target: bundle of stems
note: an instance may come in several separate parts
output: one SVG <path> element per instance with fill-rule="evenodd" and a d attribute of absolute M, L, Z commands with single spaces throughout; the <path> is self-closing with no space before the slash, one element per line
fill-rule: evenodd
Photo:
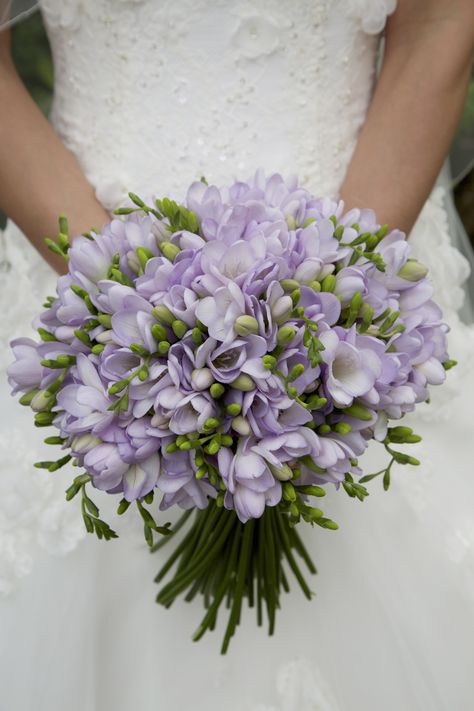
<path fill-rule="evenodd" d="M 309 572 L 315 575 L 316 569 L 289 515 L 279 506 L 266 508 L 262 517 L 243 523 L 237 518 L 236 513 L 219 506 L 212 499 L 206 509 L 194 511 L 194 522 L 154 579 L 160 584 L 173 569 L 172 578 L 162 587 L 157 596 L 157 602 L 168 608 L 181 594 L 188 603 L 199 594 L 203 599 L 205 614 L 193 637 L 196 642 L 209 630 L 215 630 L 219 610 L 224 606 L 229 613 L 221 650 L 224 655 L 241 619 L 243 599 L 247 598 L 249 607 L 256 609 L 257 623 L 261 627 L 265 611 L 268 619 L 268 634 L 273 634 L 282 591 L 289 592 L 289 583 L 285 566 L 291 570 L 306 597 L 310 600 L 313 594 L 300 568 L 299 559 L 303 561 Z M 187 523 L 193 512 L 187 511 L 176 524 L 171 535 L 164 538 L 152 548 L 156 551 L 166 544 Z"/>

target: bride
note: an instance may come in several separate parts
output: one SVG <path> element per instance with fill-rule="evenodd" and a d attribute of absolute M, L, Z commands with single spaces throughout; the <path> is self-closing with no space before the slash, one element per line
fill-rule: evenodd
<path fill-rule="evenodd" d="M 209 711 L 465 711 L 472 708 L 472 670 L 474 666 L 474 499 L 472 417 L 474 329 L 459 318 L 469 266 L 452 244 L 448 221 L 449 195 L 439 186 L 431 192 L 448 150 L 465 99 L 474 47 L 474 4 L 469 0 L 240 0 L 158 2 L 154 0 L 40 0 L 56 66 L 52 128 L 32 103 L 12 67 L 8 27 L 0 36 L 0 205 L 11 219 L 0 241 L 2 369 L 9 363 L 8 340 L 25 333 L 43 298 L 54 290 L 54 270 L 63 266 L 43 248 L 43 236 L 54 233 L 58 214 L 67 213 L 73 234 L 104 223 L 129 190 L 146 193 L 152 190 L 180 199 L 187 184 L 204 174 L 209 182 L 228 182 L 233 176 L 246 177 L 262 165 L 267 172 L 297 173 L 314 194 L 342 196 L 347 206 L 371 206 L 381 221 L 408 232 L 416 255 L 428 264 L 451 331 L 451 355 L 460 362 L 440 394 L 410 422 L 424 438 L 417 448 L 422 467 L 401 471 L 388 494 L 374 481 L 370 497 L 361 505 L 334 491 L 326 509 L 342 525 L 338 532 L 307 530 L 304 535 L 320 572 L 312 584 L 318 595 L 309 604 L 296 588 L 284 599 L 275 637 L 269 639 L 248 613 L 226 658 L 218 656 L 219 631 L 194 645 L 189 638 L 199 618 L 199 603 L 178 603 L 169 611 L 155 605 L 153 579 L 162 554 L 150 555 L 133 524 L 116 542 L 100 543 L 85 536 L 78 508 L 63 501 L 71 472 L 52 477 L 33 469 L 33 462 L 44 457 L 44 447 L 27 414 L 9 396 L 5 376 L 0 383 L 0 707 L 9 711 L 175 711 L 193 708 Z M 385 57 L 374 89 L 377 50 L 385 27 Z M 370 450 L 362 466 L 371 472 L 377 464 L 377 451 Z"/>

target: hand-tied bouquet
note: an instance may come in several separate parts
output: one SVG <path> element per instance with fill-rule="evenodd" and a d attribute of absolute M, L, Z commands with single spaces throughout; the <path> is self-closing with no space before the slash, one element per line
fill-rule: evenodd
<path fill-rule="evenodd" d="M 237 182 L 222 190 L 198 181 L 188 189 L 186 207 L 166 198 L 148 205 L 131 192 L 131 206 L 119 209 L 109 225 L 76 238 L 70 246 L 65 218 L 60 218 L 60 234 L 49 246 L 68 260 L 68 273 L 58 279 L 57 297 L 49 297 L 36 325 L 41 343 L 23 337 L 12 342 L 16 362 L 8 369 L 11 383 L 34 412 L 37 427 L 55 426 L 60 433 L 44 440 L 67 451 L 61 459 L 36 464 L 53 472 L 70 460 L 82 470 L 65 494 L 68 500 L 81 493 L 85 528 L 107 540 L 116 536 L 86 492 L 86 485 L 122 496 L 117 512 L 124 513 L 134 501 L 144 522 L 145 538 L 153 550 L 159 548 L 195 513 L 194 521 L 157 576 L 159 582 L 174 568 L 173 578 L 159 591 L 157 601 L 168 607 L 177 596 L 202 594 L 206 610 L 194 640 L 215 627 L 218 609 L 225 599 L 230 610 L 222 650 L 226 651 L 240 619 L 243 596 L 255 607 L 260 625 L 265 605 L 271 635 L 282 590 L 289 590 L 285 560 L 308 599 L 312 594 L 298 563 L 301 558 L 311 573 L 317 572 L 295 527 L 301 520 L 332 530 L 338 526 L 311 503 L 311 497 L 323 497 L 329 484 L 362 501 L 368 492 L 363 484 L 379 474 L 388 489 L 392 464 L 419 464 L 392 446 L 420 440 L 408 426 L 387 426 L 428 398 L 427 385 L 442 383 L 451 364 L 446 351 L 446 326 L 432 296 L 426 268 L 413 258 L 403 233 L 377 224 L 373 211 L 354 209 L 344 214 L 344 204 L 314 197 L 295 180 L 258 173 L 249 183 Z M 390 458 L 386 469 L 364 477 L 357 460 L 373 438 L 384 444 Z M 186 512 L 174 527 L 159 525 L 148 507 L 159 490 L 161 511 L 177 503 Z M 169 534 L 155 544 L 153 532 Z"/>

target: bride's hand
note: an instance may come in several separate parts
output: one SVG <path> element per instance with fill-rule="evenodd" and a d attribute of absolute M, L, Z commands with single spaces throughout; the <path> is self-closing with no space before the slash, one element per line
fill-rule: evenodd
<path fill-rule="evenodd" d="M 64 261 L 45 248 L 43 240 L 45 236 L 55 236 L 58 230 L 58 214 L 65 213 L 68 217 L 71 235 L 79 234 L 93 226 L 100 227 L 111 218 L 97 200 L 93 189 L 85 178 L 75 157 L 63 144 L 28 94 L 16 72 L 10 54 L 10 41 L 8 30 L 0 33 L 0 152 L 0 208 L 21 228 L 41 254 L 60 272 L 65 270 Z"/>
<path fill-rule="evenodd" d="M 474 48 L 474 0 L 398 0 L 397 9 L 389 19 L 386 30 L 386 43 L 383 64 L 370 109 L 340 193 L 348 206 L 373 207 L 376 211 L 379 221 L 409 232 L 430 192 L 448 152 L 464 104 L 471 73 Z"/>

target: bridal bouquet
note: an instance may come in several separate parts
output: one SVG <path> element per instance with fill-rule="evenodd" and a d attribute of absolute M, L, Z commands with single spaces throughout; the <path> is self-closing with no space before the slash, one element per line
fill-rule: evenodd
<path fill-rule="evenodd" d="M 300 566 L 316 571 L 297 531 L 300 521 L 332 530 L 338 526 L 314 504 L 331 485 L 362 501 L 368 493 L 364 483 L 379 474 L 388 489 L 392 464 L 418 464 L 417 460 L 393 446 L 420 441 L 408 426 L 388 426 L 428 398 L 428 386 L 442 383 L 451 364 L 446 351 L 446 330 L 423 265 L 413 259 L 403 233 L 378 225 L 372 210 L 344 210 L 343 203 L 313 197 L 295 180 L 258 173 L 249 183 L 239 182 L 222 189 L 198 181 L 189 187 L 185 206 L 165 198 L 145 202 L 134 194 L 108 226 L 69 241 L 66 218 L 60 218 L 60 234 L 48 245 L 68 261 L 68 273 L 58 279 L 57 296 L 48 298 L 36 325 L 41 343 L 23 337 L 12 342 L 16 362 L 9 368 L 10 381 L 22 404 L 32 407 L 37 427 L 54 426 L 58 433 L 44 440 L 63 449 L 63 457 L 36 464 L 52 472 L 71 460 L 80 471 L 65 494 L 68 500 L 80 494 L 85 527 L 105 540 L 116 537 L 88 493 L 88 485 L 120 496 L 119 515 L 135 504 L 143 521 L 145 537 L 153 550 L 184 529 L 156 581 L 171 577 L 158 593 L 158 602 L 169 607 L 177 597 L 202 595 L 206 611 L 193 639 L 215 627 L 219 608 L 225 601 L 230 612 L 221 651 L 225 652 L 240 620 L 243 597 L 256 608 L 259 625 L 266 610 L 271 635 L 282 592 L 289 589 L 288 568 L 309 599 L 312 593 Z M 364 476 L 357 461 L 373 438 L 384 446 L 390 458 L 384 470 Z M 158 492 L 162 511 L 176 504 L 186 511 L 175 526 L 160 521 L 150 505 Z"/>

